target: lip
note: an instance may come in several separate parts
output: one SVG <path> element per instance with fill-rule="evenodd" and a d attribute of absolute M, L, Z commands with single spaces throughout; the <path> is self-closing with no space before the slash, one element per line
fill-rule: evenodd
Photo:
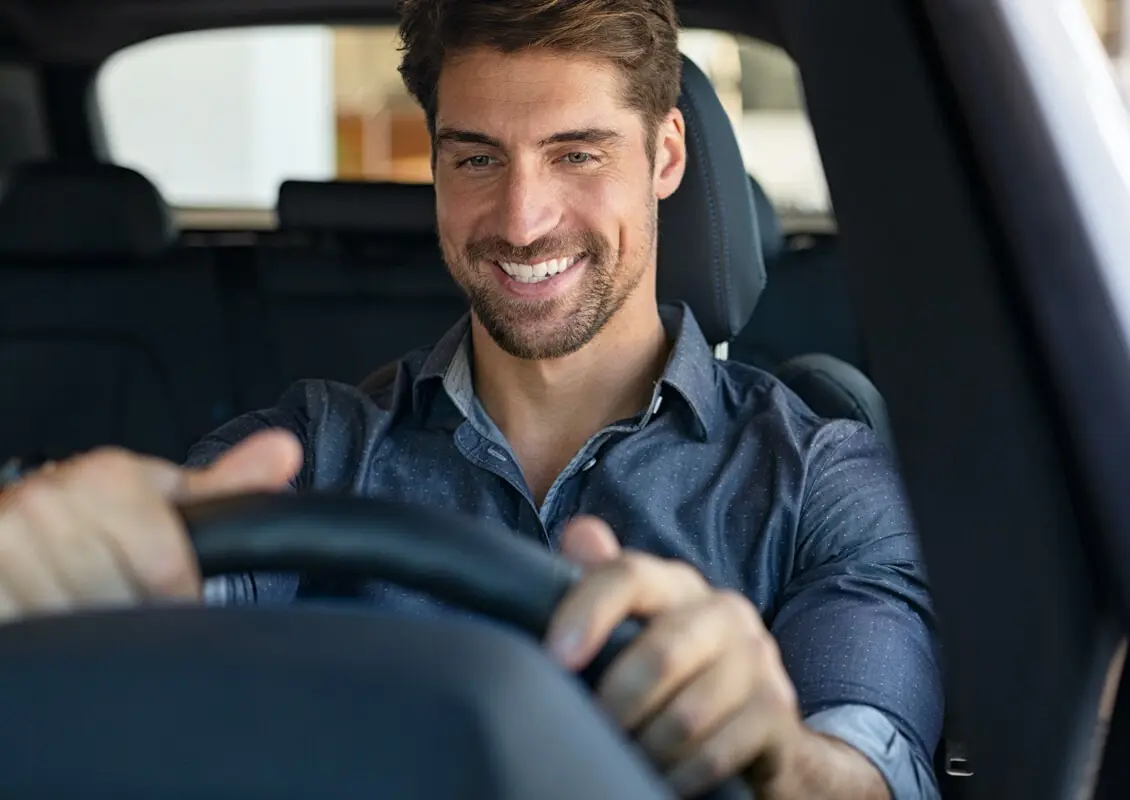
<path fill-rule="evenodd" d="M 504 271 L 497 262 L 490 262 L 490 266 L 496 279 L 504 290 L 511 295 L 525 299 L 546 299 L 565 291 L 575 283 L 589 262 L 588 256 L 584 255 L 565 271 L 537 283 L 523 283 L 514 279 Z"/>

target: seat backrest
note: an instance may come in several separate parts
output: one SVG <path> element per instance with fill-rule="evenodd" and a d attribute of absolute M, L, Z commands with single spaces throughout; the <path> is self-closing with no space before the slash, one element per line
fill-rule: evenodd
<path fill-rule="evenodd" d="M 840 261 L 836 236 L 827 235 L 796 237 L 789 241 L 782 235 L 779 219 L 767 195 L 754 178 L 750 178 L 758 208 L 757 214 L 761 228 L 767 275 L 767 285 L 748 323 L 731 345 L 732 358 L 770 370 L 786 360 L 808 353 L 823 353 L 834 356 L 866 372 L 867 367 L 856 319 Z"/>
<path fill-rule="evenodd" d="M 339 181 L 322 183 L 288 180 L 280 189 L 278 205 L 279 231 L 274 237 L 265 237 L 258 249 L 260 291 L 265 300 L 267 328 L 283 374 L 289 381 L 317 376 L 356 384 L 377 367 L 413 349 L 433 343 L 467 311 L 467 300 L 443 264 L 436 233 L 434 189 L 429 185 Z"/>
<path fill-rule="evenodd" d="M 784 362 L 773 370 L 775 375 L 820 416 L 831 419 L 851 419 L 867 424 L 893 453 L 894 439 L 885 402 L 875 385 L 857 368 L 835 357 L 825 354 L 814 353 L 795 357 Z"/>
<path fill-rule="evenodd" d="M 893 452 L 894 445 L 885 402 L 874 385 L 858 366 L 862 361 L 846 289 L 842 286 L 832 240 L 823 243 L 825 250 L 816 256 L 811 250 L 790 250 L 774 207 L 764 189 L 751 176 L 750 183 L 757 209 L 756 214 L 767 271 L 767 285 L 749 323 L 731 344 L 730 357 L 774 373 L 816 413 L 827 418 L 853 419 L 870 426 Z"/>
<path fill-rule="evenodd" d="M 0 457 L 42 451 L 54 458 L 108 444 L 181 460 L 191 443 L 230 413 L 230 392 L 212 271 L 207 264 L 177 251 L 169 212 L 154 187 L 137 172 L 106 164 L 28 163 L 14 169 L 0 191 L 0 401 Z"/>

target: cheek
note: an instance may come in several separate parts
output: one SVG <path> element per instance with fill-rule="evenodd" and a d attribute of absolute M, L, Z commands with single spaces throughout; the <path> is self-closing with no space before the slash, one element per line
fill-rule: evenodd
<path fill-rule="evenodd" d="M 462 245 L 489 232 L 487 222 L 490 216 L 492 206 L 492 197 L 484 187 L 469 188 L 456 181 L 450 181 L 446 186 L 436 185 L 437 199 L 437 225 L 440 237 L 447 245 Z"/>
<path fill-rule="evenodd" d="M 616 237 L 614 231 L 625 223 L 634 213 L 638 213 L 638 200 L 634 203 L 628 187 L 620 180 L 602 180 L 592 179 L 573 182 L 568 188 L 566 194 L 568 207 L 572 218 L 578 225 L 590 230 L 601 232 L 615 241 Z"/>

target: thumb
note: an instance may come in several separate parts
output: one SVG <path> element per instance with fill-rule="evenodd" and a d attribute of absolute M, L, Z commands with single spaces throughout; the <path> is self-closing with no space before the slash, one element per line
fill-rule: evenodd
<path fill-rule="evenodd" d="M 302 446 L 293 434 L 282 430 L 268 430 L 251 435 L 230 449 L 209 466 L 201 469 L 184 471 L 175 494 L 177 500 L 198 499 L 210 496 L 261 491 L 275 491 L 283 489 L 299 470 L 303 460 Z"/>
<path fill-rule="evenodd" d="M 561 552 L 566 558 L 585 567 L 591 567 L 617 558 L 621 552 L 621 547 L 610 526 L 599 518 L 590 516 L 581 516 L 570 521 L 563 532 L 561 542 Z"/>

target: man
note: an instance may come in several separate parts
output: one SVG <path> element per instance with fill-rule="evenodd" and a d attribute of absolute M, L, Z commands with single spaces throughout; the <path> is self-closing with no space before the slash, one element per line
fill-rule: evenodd
<path fill-rule="evenodd" d="M 0 499 L 0 607 L 10 617 L 46 610 L 170 597 L 288 602 L 332 590 L 302 576 L 233 576 L 203 588 L 172 504 L 188 498 L 260 489 L 341 490 L 441 506 L 498 520 L 584 564 L 587 574 L 557 612 L 545 645 L 570 670 L 584 667 L 616 624 L 631 614 L 649 620 L 644 634 L 610 669 L 598 690 L 601 701 L 685 797 L 738 773 L 764 798 L 920 798 L 937 796 L 929 758 L 940 734 L 941 692 L 929 599 L 909 517 L 889 456 L 866 429 L 853 423 L 820 421 L 769 375 L 714 360 L 689 309 L 656 306 L 656 204 L 678 188 L 685 168 L 684 122 L 676 107 L 680 62 L 672 0 L 403 0 L 404 76 L 432 129 L 439 237 L 449 270 L 469 296 L 472 314 L 434 347 L 407 356 L 361 390 L 318 380 L 296 385 L 274 409 L 236 419 L 196 446 L 185 469 L 120 452 L 102 450 L 31 476 Z M 394 610 L 422 601 L 390 586 L 357 587 L 358 598 Z"/>

